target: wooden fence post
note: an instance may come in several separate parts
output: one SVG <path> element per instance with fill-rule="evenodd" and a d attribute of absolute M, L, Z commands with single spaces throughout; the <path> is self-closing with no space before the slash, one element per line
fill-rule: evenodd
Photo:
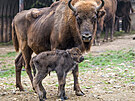
<path fill-rule="evenodd" d="M 19 0 L 19 12 L 23 10 L 24 10 L 24 0 Z"/>
<path fill-rule="evenodd" d="M 2 0 L 0 4 L 0 42 L 4 41 L 3 40 L 3 7 L 4 1 Z"/>
<path fill-rule="evenodd" d="M 3 42 L 7 42 L 7 0 L 5 0 L 4 4 L 3 15 Z"/>
<path fill-rule="evenodd" d="M 12 1 L 10 0 L 8 3 L 7 16 L 7 41 L 9 42 L 11 39 L 11 32 L 10 32 L 11 20 L 10 22 L 11 16 L 10 18 L 11 7 Z"/>

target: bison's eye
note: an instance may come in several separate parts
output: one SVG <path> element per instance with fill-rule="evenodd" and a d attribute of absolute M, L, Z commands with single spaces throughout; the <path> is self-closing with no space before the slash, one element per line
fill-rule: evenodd
<path fill-rule="evenodd" d="M 82 19 L 81 18 L 77 16 L 76 18 L 77 20 L 78 25 L 80 25 L 82 23 Z"/>
<path fill-rule="evenodd" d="M 72 55 L 77 55 L 77 53 L 75 53 Z"/>

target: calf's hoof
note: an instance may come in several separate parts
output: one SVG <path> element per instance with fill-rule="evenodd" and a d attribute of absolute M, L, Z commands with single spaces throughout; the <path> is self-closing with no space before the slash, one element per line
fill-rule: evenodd
<path fill-rule="evenodd" d="M 76 95 L 79 96 L 81 96 L 86 95 L 81 91 L 76 91 Z"/>
<path fill-rule="evenodd" d="M 60 97 L 61 99 L 61 101 L 67 100 L 69 98 L 66 96 L 62 97 Z"/>
<path fill-rule="evenodd" d="M 39 99 L 39 101 L 44 101 L 48 99 L 46 98 L 42 99 Z"/>
<path fill-rule="evenodd" d="M 39 99 L 39 101 L 45 101 L 43 99 Z"/>
<path fill-rule="evenodd" d="M 69 98 L 66 96 L 64 96 L 64 100 L 67 100 Z"/>

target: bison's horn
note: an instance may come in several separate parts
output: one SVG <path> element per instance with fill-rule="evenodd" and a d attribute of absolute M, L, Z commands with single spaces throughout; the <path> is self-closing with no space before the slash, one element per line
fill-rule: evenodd
<path fill-rule="evenodd" d="M 104 6 L 104 0 L 101 0 L 102 3 L 95 9 L 98 11 Z"/>
<path fill-rule="evenodd" d="M 76 12 L 76 10 L 71 3 L 72 1 L 73 0 L 69 0 L 68 5 L 70 9 L 74 12 Z"/>

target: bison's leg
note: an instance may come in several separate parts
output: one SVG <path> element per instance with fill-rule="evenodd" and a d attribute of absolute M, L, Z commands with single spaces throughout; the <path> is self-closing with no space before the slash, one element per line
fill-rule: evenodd
<path fill-rule="evenodd" d="M 81 96 L 83 96 L 85 94 L 81 91 L 78 80 L 79 73 L 78 68 L 78 64 L 73 71 L 72 71 L 74 79 L 74 88 L 76 95 Z"/>
<path fill-rule="evenodd" d="M 24 60 L 22 56 L 22 54 L 21 52 L 17 58 L 16 58 L 15 62 L 16 76 L 16 87 L 18 87 L 20 91 L 23 91 L 24 90 L 22 85 L 21 82 L 21 72 L 22 68 L 25 64 L 24 65 Z"/>
<path fill-rule="evenodd" d="M 34 78 L 33 81 L 33 86 L 39 97 L 40 101 L 44 101 L 46 98 L 46 92 L 42 84 L 42 81 L 47 75 L 48 74 L 43 71 L 43 73 L 41 69 L 41 73 L 39 70 L 38 72 Z"/>
<path fill-rule="evenodd" d="M 100 36 L 103 29 L 102 25 L 98 25 L 100 24 L 98 22 L 97 26 L 96 39 L 96 44 L 94 44 L 99 46 L 100 44 Z"/>
<path fill-rule="evenodd" d="M 123 29 L 126 33 L 126 29 L 125 31 L 126 28 L 125 25 L 125 19 L 126 21 L 125 16 L 122 20 L 122 31 Z"/>
<path fill-rule="evenodd" d="M 129 15 L 127 17 L 127 32 L 130 32 L 131 26 L 131 19 Z"/>
<path fill-rule="evenodd" d="M 62 101 L 68 99 L 65 94 L 65 90 L 66 78 L 66 74 L 64 75 L 65 74 L 61 72 L 57 72 L 58 80 L 59 84 L 58 91 L 58 95 L 61 99 Z"/>
<path fill-rule="evenodd" d="M 93 41 L 93 45 L 95 46 L 97 46 L 95 45 L 100 46 L 100 33 L 98 33 L 97 32 L 96 37 Z"/>
<path fill-rule="evenodd" d="M 105 36 L 103 42 L 107 42 L 108 40 L 109 27 L 106 25 L 105 30 Z"/>
<path fill-rule="evenodd" d="M 97 45 L 100 46 L 100 36 L 101 32 L 99 33 L 98 33 L 96 38 L 97 40 Z"/>
<path fill-rule="evenodd" d="M 113 39 L 114 30 L 115 22 L 115 14 L 112 19 L 111 31 L 110 40 L 112 43 Z"/>
<path fill-rule="evenodd" d="M 33 77 L 31 71 L 30 62 L 31 56 L 33 52 L 28 46 L 25 46 L 22 51 L 22 55 L 24 59 L 25 63 L 25 68 L 28 75 L 31 81 L 33 87 Z"/>

